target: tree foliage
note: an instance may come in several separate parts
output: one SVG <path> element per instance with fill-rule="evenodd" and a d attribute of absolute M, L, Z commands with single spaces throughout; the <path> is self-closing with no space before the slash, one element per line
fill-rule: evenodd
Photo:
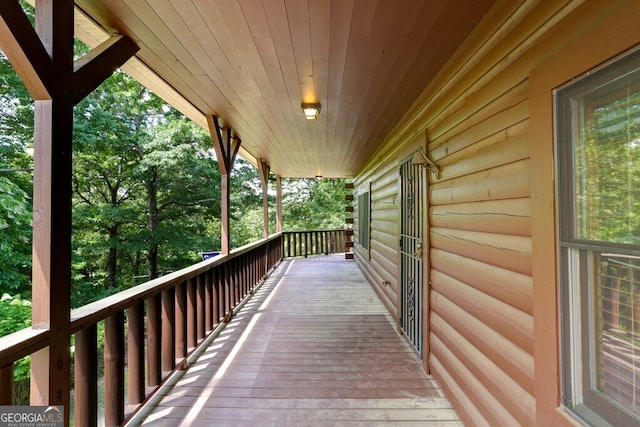
<path fill-rule="evenodd" d="M 345 222 L 345 197 L 347 193 L 344 179 L 287 179 L 283 184 L 283 222 L 286 230 L 306 230 L 342 228 Z"/>

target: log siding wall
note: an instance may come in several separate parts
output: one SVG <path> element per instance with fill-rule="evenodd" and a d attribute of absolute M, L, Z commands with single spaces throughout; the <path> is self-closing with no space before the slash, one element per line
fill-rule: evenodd
<path fill-rule="evenodd" d="M 617 29 L 613 16 L 638 16 L 640 7 L 632 1 L 548 1 L 497 1 L 447 64 L 423 92 L 415 104 L 354 181 L 356 194 L 371 187 L 371 257 L 356 243 L 354 257 L 394 318 L 398 317 L 399 235 L 398 171 L 400 163 L 428 141 L 427 150 L 431 159 L 441 167 L 440 179 L 429 178 L 429 210 L 428 261 L 430 268 L 428 359 L 425 364 L 446 392 L 467 425 L 570 425 L 571 419 L 560 410 L 556 304 L 555 252 L 552 149 L 540 150 L 532 136 L 540 133 L 532 124 L 530 74 L 583 36 L 592 35 L 599 24 L 608 30 L 606 38 L 615 38 L 615 31 L 625 31 L 626 45 L 618 42 L 611 52 L 592 54 L 587 46 L 582 46 L 586 72 L 631 43 L 640 44 L 640 30 L 628 37 L 629 28 Z M 535 123 L 544 120 L 545 130 L 551 130 L 551 105 Z M 551 87 L 545 87 L 545 101 L 551 104 Z M 580 73 L 559 78 L 554 84 L 561 84 Z M 544 159 L 532 158 L 532 151 L 546 154 Z M 552 143 L 552 133 L 544 135 L 546 144 Z M 544 81 L 555 81 L 545 74 Z M 544 199 L 545 205 L 533 204 Z"/>

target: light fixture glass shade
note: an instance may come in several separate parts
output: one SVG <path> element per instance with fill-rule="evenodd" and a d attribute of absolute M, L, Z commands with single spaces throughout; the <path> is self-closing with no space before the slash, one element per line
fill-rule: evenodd
<path fill-rule="evenodd" d="M 302 103 L 301 105 L 304 115 L 307 120 L 313 120 L 317 119 L 318 116 L 320 111 L 320 107 L 321 107 L 319 103 Z"/>

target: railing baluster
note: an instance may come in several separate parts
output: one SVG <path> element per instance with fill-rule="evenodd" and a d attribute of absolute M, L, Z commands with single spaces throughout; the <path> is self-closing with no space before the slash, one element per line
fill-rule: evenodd
<path fill-rule="evenodd" d="M 208 333 L 213 330 L 214 326 L 214 314 L 215 298 L 213 282 L 213 269 L 206 272 L 205 277 L 205 296 L 204 311 L 205 333 Z"/>
<path fill-rule="evenodd" d="M 178 360 L 182 361 L 187 353 L 187 318 L 186 320 L 187 312 L 186 282 L 181 282 L 176 288 L 175 301 L 176 299 L 175 314 L 175 343 L 176 351 L 175 355 Z"/>
<path fill-rule="evenodd" d="M 140 404 L 145 398 L 145 382 L 144 349 L 144 302 L 141 302 L 128 309 L 128 370 L 129 374 L 128 401 L 129 404 Z"/>
<path fill-rule="evenodd" d="M 222 301 L 220 279 L 220 267 L 216 267 L 216 268 L 212 270 L 212 298 L 213 302 L 212 315 L 214 322 L 214 326 L 216 326 L 220 323 L 221 319 Z"/>
<path fill-rule="evenodd" d="M 197 304 L 197 284 L 195 278 L 192 278 L 187 281 L 187 323 L 187 350 L 195 347 L 197 342 Z"/>
<path fill-rule="evenodd" d="M 162 292 L 162 366 L 164 371 L 170 371 L 174 369 L 175 365 L 175 338 L 174 334 L 175 318 L 175 288 L 171 288 Z"/>
<path fill-rule="evenodd" d="M 206 325 L 205 324 L 205 307 L 207 303 L 205 288 L 205 278 L 208 273 L 205 272 L 197 276 L 196 281 L 197 295 L 196 302 L 196 337 L 197 339 L 196 344 L 203 340 L 205 336 Z"/>
<path fill-rule="evenodd" d="M 224 285 L 224 314 L 225 322 L 230 321 L 232 313 L 231 314 L 232 306 L 232 293 L 230 279 L 230 266 L 226 264 L 222 270 L 222 277 Z"/>
<path fill-rule="evenodd" d="M 235 286 L 236 292 L 236 299 L 234 307 L 238 305 L 244 296 L 244 293 L 242 289 L 242 281 L 240 275 L 240 271 L 242 268 L 242 256 L 235 263 L 234 262 L 235 266 L 233 274 L 233 281 Z"/>
<path fill-rule="evenodd" d="M 0 369 L 0 384 L 4 385 L 0 389 L 0 405 L 13 405 L 14 381 L 14 364 L 12 363 L 1 368 Z"/>
<path fill-rule="evenodd" d="M 121 424 L 124 419 L 124 369 L 124 363 L 125 359 L 124 350 L 124 312 L 120 311 L 105 320 L 104 370 L 105 395 L 104 399 L 105 403 L 105 426 L 117 426 Z"/>
<path fill-rule="evenodd" d="M 162 352 L 161 341 L 162 332 L 161 327 L 161 295 L 158 294 L 151 297 L 147 300 L 147 347 L 148 369 L 148 386 L 154 386 L 159 385 L 162 380 L 162 373 L 161 356 Z"/>
<path fill-rule="evenodd" d="M 75 425 L 84 426 L 97 426 L 97 414 L 98 400 L 97 393 L 98 373 L 97 326 L 94 324 L 75 334 L 75 352 L 74 373 L 75 407 L 74 411 Z"/>

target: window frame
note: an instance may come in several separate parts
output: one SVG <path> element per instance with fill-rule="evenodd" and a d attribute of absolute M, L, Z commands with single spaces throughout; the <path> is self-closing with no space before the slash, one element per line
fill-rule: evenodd
<path fill-rule="evenodd" d="M 595 370 L 598 354 L 595 350 L 596 342 L 595 289 L 602 289 L 599 257 L 604 254 L 631 256 L 640 256 L 640 244 L 612 242 L 578 237 L 576 190 L 576 135 L 580 130 L 574 112 L 581 98 L 601 90 L 605 95 L 592 99 L 588 105 L 581 104 L 582 111 L 593 110 L 615 98 L 621 89 L 614 89 L 632 72 L 640 70 L 640 50 L 636 49 L 626 53 L 553 91 L 556 192 L 556 221 L 557 225 L 559 302 L 558 311 L 560 331 L 560 357 L 562 400 L 564 406 L 584 419 L 597 425 L 608 425 L 612 422 L 628 425 L 640 422 L 640 415 L 634 413 L 595 388 Z M 613 92 L 607 91 L 613 86 Z"/>
<path fill-rule="evenodd" d="M 371 234 L 371 196 L 370 187 L 365 191 L 361 192 L 358 196 L 358 244 L 368 251 L 370 251 Z"/>

